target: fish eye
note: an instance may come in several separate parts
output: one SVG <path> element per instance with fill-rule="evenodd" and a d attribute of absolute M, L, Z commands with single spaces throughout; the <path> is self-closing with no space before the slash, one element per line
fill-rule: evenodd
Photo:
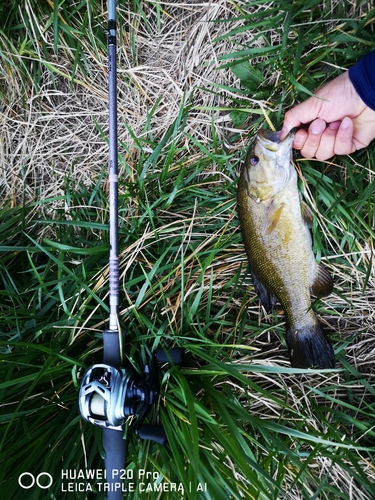
<path fill-rule="evenodd" d="M 259 162 L 259 157 L 255 155 L 253 155 L 250 159 L 250 165 L 252 166 L 256 166 Z"/>

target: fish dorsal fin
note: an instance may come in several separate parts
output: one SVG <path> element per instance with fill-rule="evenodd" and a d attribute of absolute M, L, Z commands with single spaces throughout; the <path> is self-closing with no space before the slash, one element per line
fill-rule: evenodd
<path fill-rule="evenodd" d="M 263 234 L 270 234 L 275 228 L 280 218 L 281 214 L 284 204 L 277 206 L 275 202 L 272 201 L 266 213 L 265 217 L 263 221 L 261 230 Z"/>
<path fill-rule="evenodd" d="M 319 297 L 324 297 L 330 295 L 332 291 L 333 287 L 333 281 L 331 275 L 324 265 L 321 263 L 316 266 L 315 270 L 315 274 L 313 283 L 311 287 L 311 292 L 314 296 Z"/>
<path fill-rule="evenodd" d="M 303 201 L 301 201 L 301 209 L 302 217 L 307 227 L 311 228 L 313 224 L 313 213 L 309 206 Z"/>

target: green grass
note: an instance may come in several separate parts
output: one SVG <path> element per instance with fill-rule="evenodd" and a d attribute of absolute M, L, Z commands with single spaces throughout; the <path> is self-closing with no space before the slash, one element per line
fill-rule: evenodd
<path fill-rule="evenodd" d="M 189 96 L 171 125 L 163 131 L 153 129 L 162 101 L 151 104 L 141 133 L 122 121 L 132 141 L 121 141 L 120 224 L 119 230 L 121 294 L 120 319 L 125 330 L 127 359 L 140 373 L 153 350 L 162 345 L 185 348 L 183 367 L 166 369 L 161 376 L 161 398 L 149 421 L 162 421 L 169 441 L 166 447 L 138 440 L 128 423 L 128 470 L 134 471 L 135 499 L 289 499 L 370 499 L 374 497 L 375 396 L 372 354 L 374 337 L 373 320 L 374 144 L 350 157 L 335 158 L 331 163 L 296 158 L 297 168 L 302 172 L 301 189 L 314 211 L 314 250 L 335 275 L 335 291 L 330 297 L 313 305 L 328 328 L 338 357 L 337 370 L 314 372 L 289 368 L 281 314 L 264 315 L 252 288 L 237 219 L 235 201 L 237 176 L 245 150 L 240 126 L 251 135 L 259 126 L 267 126 L 266 116 L 278 129 L 285 110 L 375 47 L 370 20 L 375 16 L 362 3 L 282 1 L 272 2 L 231 2 L 232 16 L 211 21 L 221 27 L 212 47 L 225 42 L 230 47 L 217 58 L 217 71 L 230 71 L 239 79 L 233 85 L 208 82 L 199 95 L 216 95 L 218 103 L 213 106 Z M 90 184 L 78 182 L 73 169 L 55 196 L 44 197 L 41 191 L 30 202 L 27 176 L 19 180 L 26 187 L 24 201 L 7 190 L 0 216 L 0 261 L 1 481 L 8 498 L 27 499 L 103 498 L 102 493 L 65 492 L 62 469 L 103 468 L 100 430 L 81 421 L 77 402 L 79 383 L 85 367 L 102 360 L 101 332 L 107 325 L 108 266 L 108 208 L 105 163 L 98 170 L 86 159 L 93 173 Z M 9 72 L 20 74 L 25 90 L 37 91 L 47 74 L 65 78 L 75 91 L 96 87 L 90 72 L 106 51 L 100 27 L 106 18 L 99 2 L 61 2 L 58 16 L 55 2 L 29 2 L 24 5 L 34 14 L 21 23 L 26 11 L 9 4 L 0 34 L 3 83 Z M 132 2 L 129 10 L 120 5 L 123 37 L 131 20 L 129 42 L 131 61 L 138 63 L 137 33 L 159 34 L 175 12 L 160 2 Z M 158 481 L 182 485 L 185 494 L 139 491 L 139 470 L 158 473 Z M 21 490 L 16 480 L 25 470 L 36 475 L 45 470 L 54 476 L 52 488 Z M 204 141 L 191 124 L 202 111 L 208 116 L 209 133 Z M 230 114 L 233 133 L 224 135 L 216 121 L 221 109 Z M 129 91 L 137 91 L 124 72 L 119 77 Z M 99 134 L 107 134 L 101 124 L 93 123 Z M 9 101 L 9 92 L 4 84 L 1 91 Z"/>

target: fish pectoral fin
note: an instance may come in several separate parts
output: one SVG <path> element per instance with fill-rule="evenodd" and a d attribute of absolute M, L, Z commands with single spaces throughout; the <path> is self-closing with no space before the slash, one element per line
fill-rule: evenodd
<path fill-rule="evenodd" d="M 262 234 L 266 234 L 269 235 L 275 228 L 280 218 L 281 214 L 284 204 L 278 205 L 278 207 L 274 201 L 272 201 L 267 211 L 261 227 Z"/>
<path fill-rule="evenodd" d="M 309 206 L 303 201 L 301 203 L 301 211 L 302 217 L 307 227 L 311 228 L 313 225 L 313 213 Z"/>
<path fill-rule="evenodd" d="M 324 297 L 330 295 L 333 289 L 333 280 L 330 273 L 322 263 L 319 263 L 316 267 L 315 273 L 314 280 L 311 287 L 311 292 L 314 296 L 319 297 Z"/>
<path fill-rule="evenodd" d="M 253 271 L 251 271 L 252 278 L 255 290 L 263 307 L 264 307 L 267 313 L 270 313 L 276 305 L 277 299 L 275 295 L 269 292 Z"/>

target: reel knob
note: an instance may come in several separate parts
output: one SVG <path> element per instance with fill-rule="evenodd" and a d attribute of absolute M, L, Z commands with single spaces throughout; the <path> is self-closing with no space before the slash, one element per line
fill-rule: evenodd
<path fill-rule="evenodd" d="M 179 348 L 173 348 L 166 351 L 162 348 L 158 348 L 154 354 L 155 357 L 157 362 L 162 363 L 172 363 L 175 365 L 180 366 L 182 363 L 183 349 Z"/>
<path fill-rule="evenodd" d="M 159 425 L 143 424 L 136 431 L 136 433 L 141 439 L 153 441 L 163 445 L 166 444 L 167 440 L 165 432 L 163 426 Z"/>

